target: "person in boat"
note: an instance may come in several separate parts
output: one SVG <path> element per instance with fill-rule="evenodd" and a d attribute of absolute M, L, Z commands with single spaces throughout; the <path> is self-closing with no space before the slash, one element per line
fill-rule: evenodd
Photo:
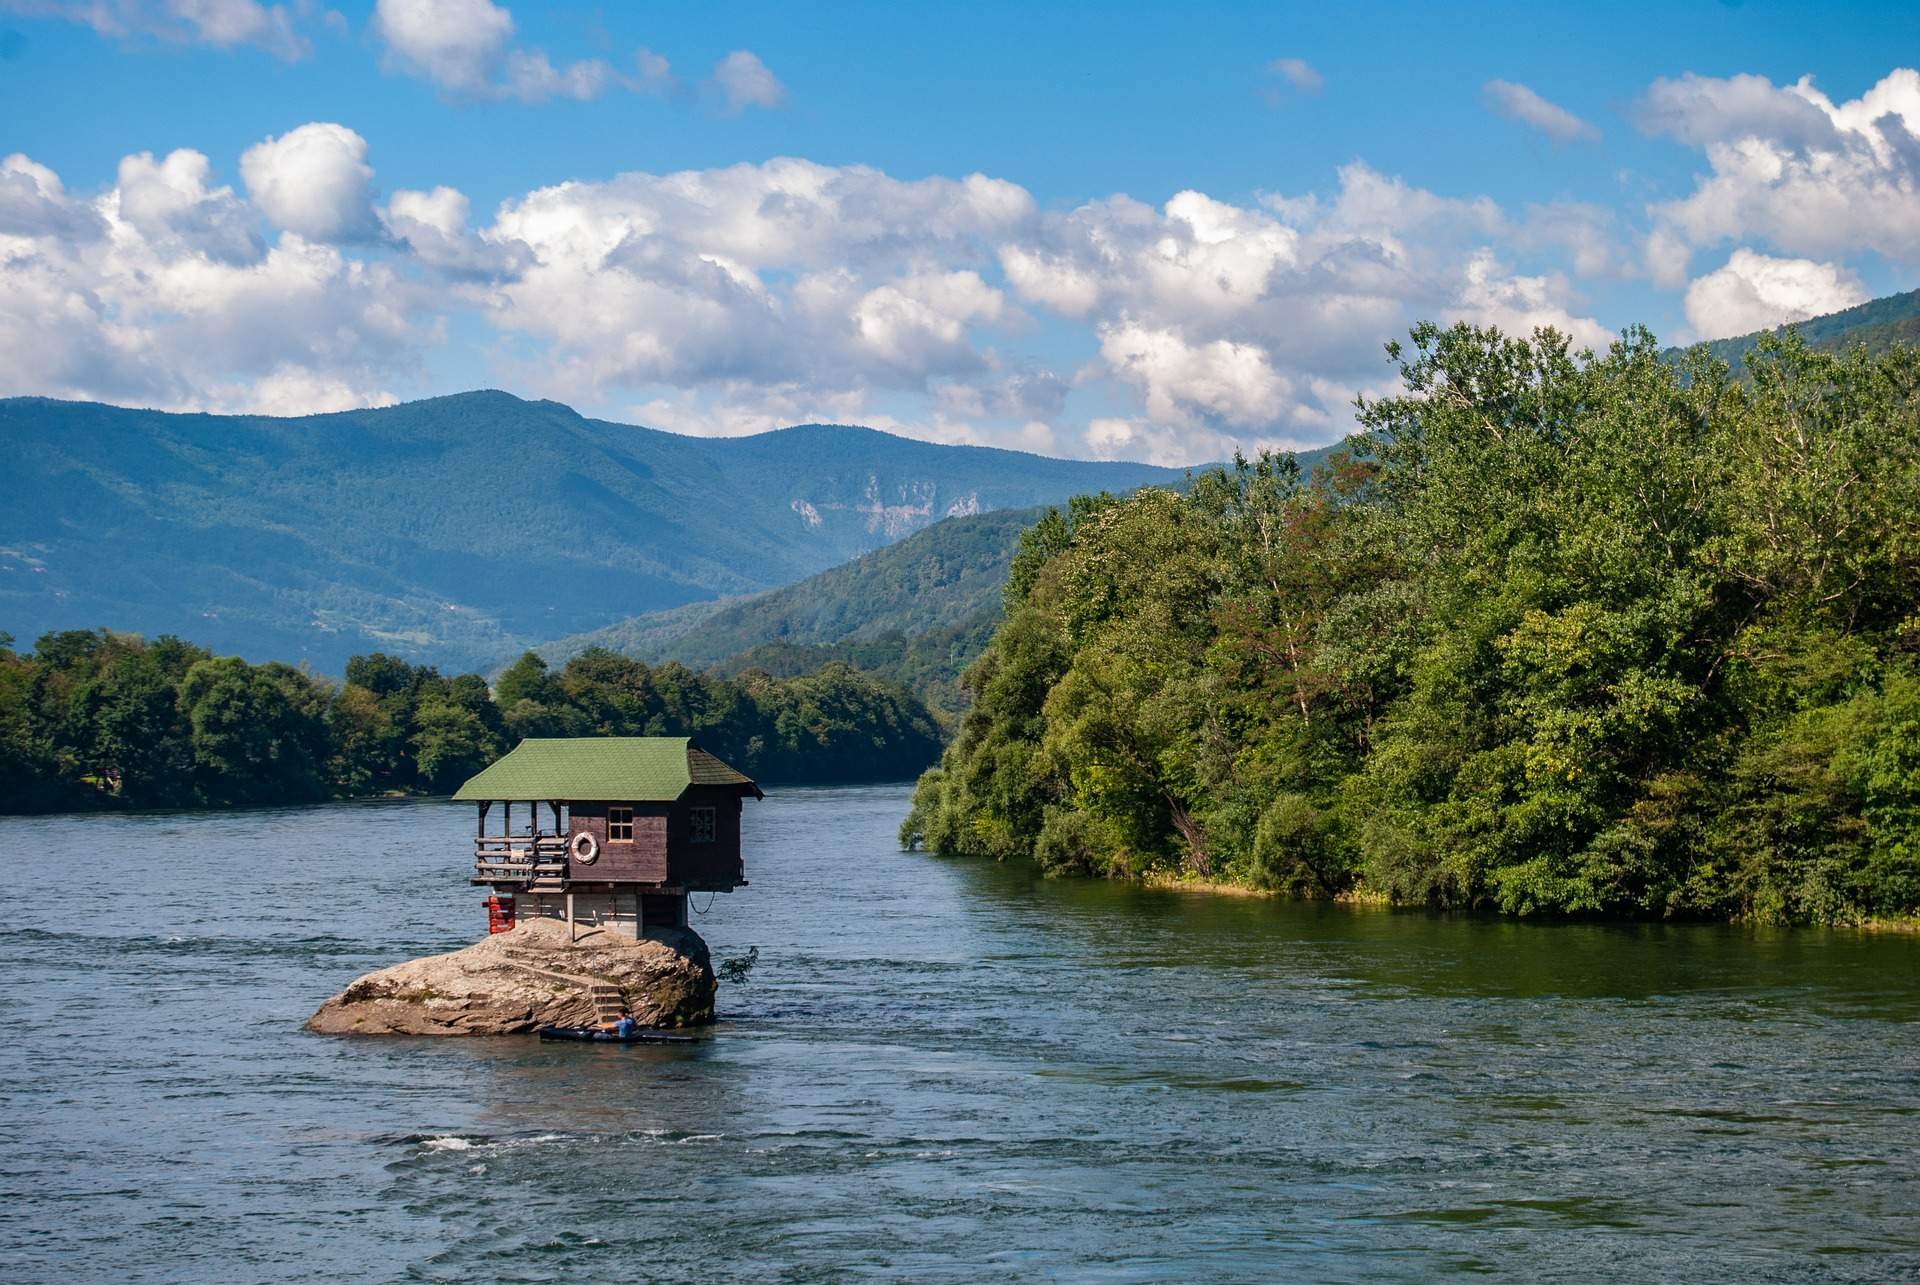
<path fill-rule="evenodd" d="M 639 1030 L 638 1024 L 632 1016 L 630 1012 L 623 1010 L 619 1019 L 612 1028 L 612 1032 L 616 1038 L 625 1039 L 632 1038 Z"/>

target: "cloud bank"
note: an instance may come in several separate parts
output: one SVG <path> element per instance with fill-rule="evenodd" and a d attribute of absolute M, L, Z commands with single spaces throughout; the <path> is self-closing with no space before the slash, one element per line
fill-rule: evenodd
<path fill-rule="evenodd" d="M 1023 186 L 986 174 L 901 178 L 874 168 L 791 159 L 664 173 L 637 171 L 540 186 L 481 210 L 448 184 L 382 191 L 376 145 L 345 124 L 317 120 L 259 140 L 223 162 L 193 149 L 126 155 L 104 189 L 75 193 L 47 166 L 17 153 L 0 162 L 0 389 L 165 407 L 292 412 L 372 403 L 439 389 L 422 381 L 453 333 L 478 338 L 493 383 L 684 431 L 731 434 L 809 419 L 859 421 L 931 438 L 1188 463 L 1260 446 L 1324 444 L 1350 427 L 1352 400 L 1393 386 L 1380 346 L 1417 319 L 1466 320 L 1518 332 L 1548 325 L 1594 347 L 1611 337 L 1585 296 L 1590 284 L 1643 272 L 1672 292 L 1699 337 L 1736 333 L 1845 307 L 1867 293 L 1850 257 L 1864 250 L 1920 264 L 1920 76 L 1902 69 L 1850 104 L 1750 77 L 1658 81 L 1635 108 L 1640 126 L 1698 151 L 1703 167 L 1686 192 L 1647 204 L 1640 222 L 1570 201 L 1511 209 L 1483 196 L 1437 193 L 1355 161 L 1318 186 L 1230 199 L 1192 189 L 1153 203 L 1114 193 L 1067 207 L 1041 206 Z M 503 92 L 518 45 L 486 0 L 466 0 L 476 22 L 457 38 L 394 7 L 394 39 L 448 92 Z M 738 107 L 778 105 L 779 83 L 739 60 Z M 1799 204 L 1819 198 L 1827 221 L 1810 221 Z"/>

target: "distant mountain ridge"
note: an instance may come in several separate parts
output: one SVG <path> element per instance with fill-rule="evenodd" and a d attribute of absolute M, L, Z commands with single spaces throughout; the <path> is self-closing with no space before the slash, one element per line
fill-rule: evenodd
<path fill-rule="evenodd" d="M 605 647 L 644 661 L 675 659 L 698 669 L 716 666 L 749 649 L 771 643 L 811 646 L 872 639 L 892 632 L 915 633 L 958 623 L 985 607 L 996 605 L 1022 531 L 1042 515 L 1041 507 L 950 518 L 894 544 L 790 585 L 742 598 L 696 604 L 633 618 L 601 629 L 557 640 L 538 649 L 549 662 L 559 663 L 592 646 Z"/>
<path fill-rule="evenodd" d="M 485 390 L 384 408 L 300 417 L 183 415 L 33 398 L 0 399 L 0 445 L 10 466 L 0 518 L 0 627 L 26 643 L 45 630 L 102 626 L 144 634 L 177 633 L 220 651 L 297 661 L 337 674 L 348 655 L 377 649 L 454 668 L 488 665 L 523 647 L 656 610 L 772 588 L 838 565 L 947 517 L 1059 502 L 1076 493 L 1180 480 L 1185 471 L 1140 464 L 1061 460 L 990 448 L 931 444 L 858 427 L 809 424 L 741 438 L 697 438 L 585 418 L 565 406 Z"/>
<path fill-rule="evenodd" d="M 738 599 L 687 605 L 555 641 L 538 649 L 547 660 L 557 664 L 591 647 L 604 647 L 647 662 L 676 660 L 693 667 L 735 674 L 754 666 L 788 678 L 838 660 L 907 686 L 945 714 L 957 709 L 957 675 L 984 645 L 999 617 L 1002 588 L 1022 531 L 1046 511 L 1037 507 L 950 518 L 883 548 L 789 586 Z"/>
<path fill-rule="evenodd" d="M 1794 329 L 1815 349 L 1832 350 L 1859 345 L 1876 354 L 1898 344 L 1920 345 L 1920 289 L 1872 300 L 1854 307 L 1792 324 Z M 1744 356 L 1755 348 L 1764 335 L 1785 332 L 1786 326 L 1708 342 L 1702 345 L 1716 357 L 1738 370 Z M 1684 349 L 1668 349 L 1668 356 L 1675 357 Z"/>

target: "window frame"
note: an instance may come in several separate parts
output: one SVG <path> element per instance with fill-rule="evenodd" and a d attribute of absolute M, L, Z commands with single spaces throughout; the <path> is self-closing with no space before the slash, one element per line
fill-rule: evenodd
<path fill-rule="evenodd" d="M 635 810 L 631 805 L 614 806 L 610 805 L 607 810 L 607 842 L 633 843 L 635 836 Z M 615 819 L 622 814 L 624 819 Z"/>
<path fill-rule="evenodd" d="M 695 806 L 688 809 L 688 844 L 698 846 L 709 846 L 718 843 L 718 808 L 711 806 Z M 700 822 L 704 817 L 706 834 L 702 838 Z"/>

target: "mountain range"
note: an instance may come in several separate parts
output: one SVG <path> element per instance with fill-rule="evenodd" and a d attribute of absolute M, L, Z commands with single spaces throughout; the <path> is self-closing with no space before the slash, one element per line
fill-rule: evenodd
<path fill-rule="evenodd" d="M 789 675 L 838 659 L 906 683 L 950 715 L 961 703 L 954 679 L 992 631 L 1008 560 L 1037 508 L 1079 493 L 1184 483 L 1187 470 L 1051 458 L 980 447 L 935 445 L 859 427 L 810 424 L 739 438 L 697 438 L 587 418 L 560 404 L 484 390 L 383 408 L 294 418 L 173 414 L 32 398 L 0 399 L 0 443 L 10 467 L 0 519 L 0 628 L 26 643 L 45 630 L 102 626 L 149 635 L 174 632 L 221 652 L 300 661 L 337 674 L 350 654 L 379 650 L 453 669 L 493 669 L 529 646 L 557 661 L 592 646 L 733 673 L 754 666 Z M 1818 348 L 1920 342 L 1920 290 L 1798 323 L 1798 331 Z M 1707 345 L 1736 365 L 1764 331 Z"/>
<path fill-rule="evenodd" d="M 947 518 L 1062 501 L 1075 493 L 1181 480 L 1185 471 L 1130 463 L 1062 460 L 991 448 L 931 444 L 854 426 L 804 425 L 740 438 L 698 438 L 586 418 L 561 404 L 477 391 L 385 408 L 292 418 L 174 414 L 41 399 L 0 399 L 0 444 L 10 465 L 0 523 L 0 627 L 25 643 L 47 630 L 101 626 L 149 635 L 176 633 L 221 652 L 298 661 L 337 675 L 349 655 L 378 650 L 451 668 L 490 667 L 528 645 L 604 627 L 636 615 L 790 584 Z"/>

